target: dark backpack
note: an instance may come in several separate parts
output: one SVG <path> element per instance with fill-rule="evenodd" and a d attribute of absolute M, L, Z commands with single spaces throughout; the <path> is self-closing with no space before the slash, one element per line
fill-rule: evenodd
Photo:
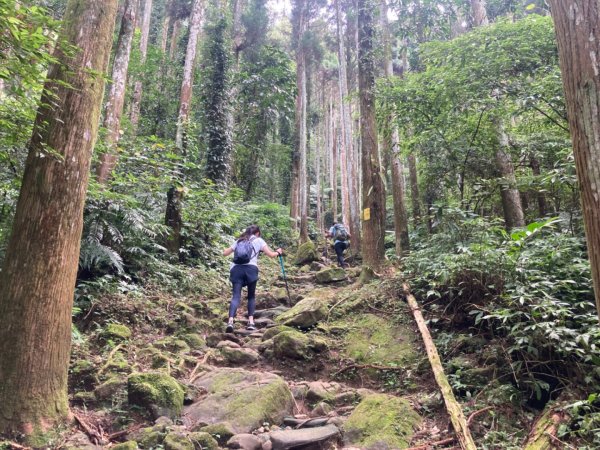
<path fill-rule="evenodd" d="M 252 242 L 253 238 L 238 241 L 236 247 L 234 251 L 233 263 L 241 265 L 242 264 L 248 264 L 252 258 L 255 254 L 255 250 Z"/>
<path fill-rule="evenodd" d="M 336 224 L 334 228 L 334 236 L 335 240 L 342 241 L 347 241 L 349 238 L 349 234 L 344 225 L 340 224 Z"/>

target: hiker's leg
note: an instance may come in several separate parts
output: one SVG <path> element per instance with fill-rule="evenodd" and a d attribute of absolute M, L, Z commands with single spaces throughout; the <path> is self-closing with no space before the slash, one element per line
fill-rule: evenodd
<path fill-rule="evenodd" d="M 345 247 L 343 242 L 337 242 L 334 246 L 337 257 L 337 260 L 340 267 L 343 267 L 344 263 L 343 252 Z"/>
<path fill-rule="evenodd" d="M 250 323 L 252 323 L 255 310 L 255 296 L 257 281 L 248 284 L 248 318 Z"/>
<path fill-rule="evenodd" d="M 240 304 L 242 288 L 243 282 L 233 282 L 233 291 L 232 298 L 230 303 L 229 312 L 229 322 L 232 322 L 236 315 L 237 310 Z"/>

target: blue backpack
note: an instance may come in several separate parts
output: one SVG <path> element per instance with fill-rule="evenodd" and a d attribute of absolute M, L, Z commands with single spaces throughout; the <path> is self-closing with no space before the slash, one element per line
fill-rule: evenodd
<path fill-rule="evenodd" d="M 237 242 L 236 249 L 235 247 L 234 254 L 233 263 L 241 265 L 244 264 L 248 264 L 255 254 L 255 250 L 252 242 L 253 238 L 245 239 Z"/>

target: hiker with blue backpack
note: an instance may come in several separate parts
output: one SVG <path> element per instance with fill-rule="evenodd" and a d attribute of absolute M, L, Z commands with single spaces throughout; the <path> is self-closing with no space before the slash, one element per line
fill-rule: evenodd
<path fill-rule="evenodd" d="M 336 254 L 339 267 L 345 268 L 349 265 L 345 262 L 343 254 L 345 250 L 349 247 L 349 240 L 351 236 L 344 225 L 341 223 L 336 223 L 334 222 L 332 226 L 326 234 L 326 236 L 334 239 L 334 247 Z"/>
<path fill-rule="evenodd" d="M 251 225 L 239 237 L 233 245 L 223 250 L 223 255 L 228 256 L 233 253 L 234 257 L 230 270 L 230 280 L 232 284 L 233 290 L 232 298 L 230 303 L 228 323 L 226 330 L 227 333 L 232 333 L 234 329 L 234 319 L 241 300 L 242 287 L 246 286 L 248 291 L 248 319 L 247 330 L 257 330 L 254 323 L 255 299 L 255 294 L 257 282 L 259 278 L 258 261 L 258 257 L 261 252 L 272 258 L 282 255 L 283 251 L 280 247 L 273 252 L 267 244 L 260 236 L 261 235 L 260 228 L 256 225 Z"/>

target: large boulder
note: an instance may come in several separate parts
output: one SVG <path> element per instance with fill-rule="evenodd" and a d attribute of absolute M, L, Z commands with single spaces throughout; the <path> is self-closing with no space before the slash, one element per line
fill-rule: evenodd
<path fill-rule="evenodd" d="M 283 430 L 270 433 L 270 436 L 273 450 L 284 450 L 308 446 L 312 446 L 318 443 L 322 443 L 329 440 L 337 440 L 340 435 L 338 428 L 334 424 L 321 427 L 300 429 L 296 430 Z"/>
<path fill-rule="evenodd" d="M 319 283 L 330 283 L 335 282 L 342 281 L 347 279 L 347 275 L 344 269 L 340 268 L 328 268 L 321 270 L 315 274 L 316 281 Z"/>
<path fill-rule="evenodd" d="M 185 392 L 183 388 L 176 379 L 164 373 L 158 372 L 153 372 L 149 373 L 135 373 L 129 376 L 127 383 L 128 397 L 129 404 L 139 406 L 149 410 L 154 418 L 165 416 L 173 418 L 179 415 L 183 406 Z"/>
<path fill-rule="evenodd" d="M 298 247 L 294 261 L 294 264 L 300 266 L 310 263 L 319 259 L 316 247 L 312 241 L 309 241 L 302 244 Z"/>
<path fill-rule="evenodd" d="M 414 433 L 421 421 L 421 417 L 415 412 L 408 401 L 404 399 L 384 394 L 372 394 L 365 397 L 352 413 L 344 425 L 344 440 L 346 444 L 366 449 L 401 449 L 408 448 Z"/>
<path fill-rule="evenodd" d="M 261 345 L 262 349 L 271 348 L 273 356 L 280 358 L 307 359 L 314 353 L 319 353 L 327 350 L 327 343 L 321 338 L 308 335 L 293 329 L 276 334 L 271 340 L 264 341 Z"/>
<path fill-rule="evenodd" d="M 287 415 L 291 413 L 293 404 L 292 394 L 284 380 L 277 375 L 267 372 L 253 372 L 237 368 L 218 368 L 203 375 L 194 382 L 195 387 L 204 389 L 207 393 L 203 399 L 184 408 L 183 422 L 191 426 L 197 427 L 201 424 L 209 425 L 221 422 L 228 422 L 236 433 L 248 433 L 259 427 L 265 422 L 278 423 Z"/>
<path fill-rule="evenodd" d="M 288 311 L 278 316 L 275 320 L 277 323 L 293 327 L 308 328 L 316 324 L 327 316 L 328 312 L 326 302 L 322 299 L 311 297 L 303 299 Z"/>
<path fill-rule="evenodd" d="M 255 350 L 248 348 L 236 348 L 232 346 L 224 346 L 219 349 L 220 350 L 220 354 L 223 358 L 225 363 L 231 365 L 241 365 L 252 364 L 258 361 L 259 355 Z"/>

